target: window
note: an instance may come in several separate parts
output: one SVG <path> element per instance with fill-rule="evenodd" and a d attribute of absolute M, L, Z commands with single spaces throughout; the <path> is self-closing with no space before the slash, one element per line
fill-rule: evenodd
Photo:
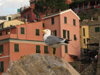
<path fill-rule="evenodd" d="M 67 17 L 64 17 L 64 23 L 67 23 Z"/>
<path fill-rule="evenodd" d="M 54 22 L 54 17 L 52 17 L 51 19 L 51 23 L 53 26 Z"/>
<path fill-rule="evenodd" d="M 74 35 L 74 40 L 77 40 L 76 35 Z"/>
<path fill-rule="evenodd" d="M 36 45 L 36 53 L 40 53 L 40 46 L 38 45 Z"/>
<path fill-rule="evenodd" d="M 2 36 L 2 32 L 0 32 L 0 36 Z"/>
<path fill-rule="evenodd" d="M 70 31 L 64 30 L 63 31 L 63 38 L 70 39 Z"/>
<path fill-rule="evenodd" d="M 86 43 L 85 40 L 86 39 L 83 39 L 84 45 Z"/>
<path fill-rule="evenodd" d="M 0 45 L 0 53 L 3 53 L 3 45 Z"/>
<path fill-rule="evenodd" d="M 42 25 L 44 29 L 45 25 L 45 24 L 43 23 Z"/>
<path fill-rule="evenodd" d="M 14 44 L 14 50 L 15 52 L 19 52 L 19 44 Z"/>
<path fill-rule="evenodd" d="M 52 31 L 52 35 L 57 36 L 57 30 L 53 30 L 55 31 Z"/>
<path fill-rule="evenodd" d="M 73 24 L 75 27 L 76 23 L 76 20 L 74 18 L 73 20 Z"/>
<path fill-rule="evenodd" d="M 24 29 L 25 28 L 21 27 L 21 34 L 24 34 Z"/>
<path fill-rule="evenodd" d="M 53 48 L 53 54 L 56 54 L 56 48 Z"/>
<path fill-rule="evenodd" d="M 85 28 L 83 28 L 83 36 L 85 36 Z"/>
<path fill-rule="evenodd" d="M 48 50 L 48 46 L 44 46 L 44 53 L 49 53 Z"/>
<path fill-rule="evenodd" d="M 99 27 L 95 27 L 95 32 L 99 32 L 100 30 L 100 28 Z"/>
<path fill-rule="evenodd" d="M 29 20 L 30 16 L 28 13 L 28 18 Z"/>
<path fill-rule="evenodd" d="M 68 39 L 70 39 L 70 31 L 68 31 Z"/>
<path fill-rule="evenodd" d="M 4 71 L 4 62 L 0 62 L 0 73 Z"/>
<path fill-rule="evenodd" d="M 39 29 L 36 29 L 36 36 L 39 36 Z"/>
<path fill-rule="evenodd" d="M 11 17 L 8 17 L 8 21 L 12 20 L 11 19 Z"/>
<path fill-rule="evenodd" d="M 68 51 L 68 49 L 66 45 L 65 47 L 65 53 L 69 52 Z"/>
<path fill-rule="evenodd" d="M 7 35 L 7 31 L 5 31 L 6 36 Z"/>

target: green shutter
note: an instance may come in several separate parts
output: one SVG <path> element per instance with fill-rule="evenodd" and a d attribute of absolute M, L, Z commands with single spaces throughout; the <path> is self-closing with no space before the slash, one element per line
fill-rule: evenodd
<path fill-rule="evenodd" d="M 74 18 L 73 20 L 73 24 L 75 27 L 76 23 L 76 20 Z"/>
<path fill-rule="evenodd" d="M 15 52 L 19 52 L 19 44 L 14 44 L 14 50 Z"/>
<path fill-rule="evenodd" d="M 21 28 L 21 34 L 26 34 L 24 32 L 24 28 L 22 26 Z"/>
<path fill-rule="evenodd" d="M 64 17 L 64 23 L 67 23 L 67 17 Z"/>
<path fill-rule="evenodd" d="M 2 32 L 0 32 L 0 36 L 2 36 Z"/>
<path fill-rule="evenodd" d="M 0 53 L 3 53 L 3 45 L 0 45 Z"/>
<path fill-rule="evenodd" d="M 48 46 L 44 46 L 44 53 L 49 53 L 48 50 Z"/>
<path fill-rule="evenodd" d="M 56 54 L 56 48 L 53 48 L 53 54 Z"/>
<path fill-rule="evenodd" d="M 66 30 L 63 30 L 63 38 L 66 38 Z"/>
<path fill-rule="evenodd" d="M 43 22 L 43 27 L 45 27 L 45 24 Z"/>
<path fill-rule="evenodd" d="M 85 36 L 85 28 L 83 28 L 83 36 Z"/>
<path fill-rule="evenodd" d="M 85 45 L 85 39 L 83 39 L 84 43 Z"/>
<path fill-rule="evenodd" d="M 74 35 L 74 40 L 77 40 L 76 35 Z"/>
<path fill-rule="evenodd" d="M 100 28 L 99 27 L 95 27 L 95 32 L 99 32 L 100 30 Z"/>
<path fill-rule="evenodd" d="M 65 47 L 65 53 L 69 52 L 68 51 L 68 49 L 66 45 Z"/>
<path fill-rule="evenodd" d="M 39 29 L 36 29 L 36 36 L 39 36 Z"/>
<path fill-rule="evenodd" d="M 38 45 L 36 45 L 36 53 L 40 53 L 40 46 Z"/>
<path fill-rule="evenodd" d="M 70 31 L 68 31 L 68 39 L 70 39 Z"/>
<path fill-rule="evenodd" d="M 54 17 L 51 18 L 52 26 L 54 23 Z"/>
<path fill-rule="evenodd" d="M 0 72 L 3 72 L 4 70 L 4 62 L 0 62 Z"/>
<path fill-rule="evenodd" d="M 55 29 L 54 33 L 55 31 L 55 36 L 57 36 L 57 31 Z"/>
<path fill-rule="evenodd" d="M 28 14 L 28 20 L 30 18 L 30 14 Z"/>

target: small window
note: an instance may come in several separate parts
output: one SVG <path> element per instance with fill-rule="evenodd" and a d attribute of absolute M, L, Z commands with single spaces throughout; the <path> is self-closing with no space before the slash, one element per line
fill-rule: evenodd
<path fill-rule="evenodd" d="M 65 53 L 68 53 L 68 49 L 66 45 L 65 48 Z"/>
<path fill-rule="evenodd" d="M 12 20 L 11 19 L 11 17 L 8 17 L 8 21 Z"/>
<path fill-rule="evenodd" d="M 48 50 L 48 46 L 44 46 L 44 53 L 49 53 Z"/>
<path fill-rule="evenodd" d="M 0 45 L 0 53 L 3 53 L 3 45 Z"/>
<path fill-rule="evenodd" d="M 85 36 L 85 28 L 83 28 L 83 36 Z"/>
<path fill-rule="evenodd" d="M 52 31 L 52 35 L 57 36 L 57 30 L 53 30 L 55 31 Z"/>
<path fill-rule="evenodd" d="M 99 32 L 100 30 L 100 28 L 99 27 L 95 27 L 95 32 Z"/>
<path fill-rule="evenodd" d="M 44 29 L 45 25 L 45 24 L 43 23 L 42 25 Z"/>
<path fill-rule="evenodd" d="M 74 40 L 77 40 L 76 35 L 74 35 Z"/>
<path fill-rule="evenodd" d="M 56 54 L 56 48 L 53 48 L 53 54 Z"/>
<path fill-rule="evenodd" d="M 24 32 L 24 28 L 22 26 L 21 28 L 21 34 L 26 34 Z"/>
<path fill-rule="evenodd" d="M 86 43 L 85 40 L 86 39 L 83 39 L 84 45 Z"/>
<path fill-rule="evenodd" d="M 36 29 L 36 36 L 39 36 L 39 29 Z"/>
<path fill-rule="evenodd" d="M 54 22 L 54 17 L 52 17 L 51 19 L 51 23 L 53 26 Z"/>
<path fill-rule="evenodd" d="M 63 30 L 63 38 L 66 38 L 66 30 Z"/>
<path fill-rule="evenodd" d="M 0 32 L 0 36 L 2 36 L 2 32 Z"/>
<path fill-rule="evenodd" d="M 5 31 L 6 36 L 7 35 L 7 31 Z"/>
<path fill-rule="evenodd" d="M 64 23 L 67 23 L 67 17 L 64 17 Z"/>
<path fill-rule="evenodd" d="M 28 14 L 28 20 L 30 18 L 30 14 Z"/>
<path fill-rule="evenodd" d="M 36 45 L 36 53 L 40 53 L 40 46 L 38 45 Z"/>
<path fill-rule="evenodd" d="M 0 62 L 0 73 L 4 71 L 4 62 L 2 62 L 4 61 Z"/>
<path fill-rule="evenodd" d="M 19 52 L 19 44 L 14 44 L 14 50 L 15 52 Z"/>
<path fill-rule="evenodd" d="M 76 20 L 74 18 L 73 20 L 73 24 L 75 27 L 76 23 Z"/>

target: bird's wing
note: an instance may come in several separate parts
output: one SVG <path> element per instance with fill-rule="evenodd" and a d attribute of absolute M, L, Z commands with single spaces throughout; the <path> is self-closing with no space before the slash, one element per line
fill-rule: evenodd
<path fill-rule="evenodd" d="M 52 36 L 52 34 L 50 37 L 49 35 L 45 41 L 46 44 L 49 45 L 57 44 L 64 40 L 64 39 L 56 36 Z"/>

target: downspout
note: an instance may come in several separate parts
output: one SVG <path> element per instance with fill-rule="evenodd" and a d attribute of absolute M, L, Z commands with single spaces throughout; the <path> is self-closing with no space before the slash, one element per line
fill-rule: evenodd
<path fill-rule="evenodd" d="M 60 21 L 60 14 L 59 16 L 59 37 L 61 37 L 61 32 Z M 62 58 L 62 51 L 60 46 L 60 55 Z"/>

